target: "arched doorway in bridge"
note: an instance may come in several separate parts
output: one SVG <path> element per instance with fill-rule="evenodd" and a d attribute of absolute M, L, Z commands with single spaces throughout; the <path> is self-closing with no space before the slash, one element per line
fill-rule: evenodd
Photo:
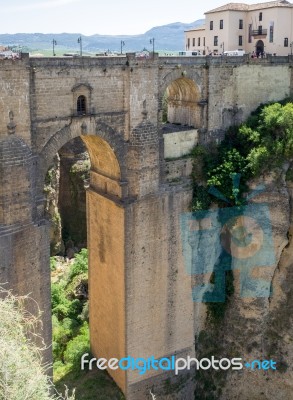
<path fill-rule="evenodd" d="M 258 40 L 256 44 L 256 51 L 255 49 L 257 56 L 258 56 L 262 55 L 264 52 L 264 42 L 262 40 Z"/>
<path fill-rule="evenodd" d="M 186 77 L 182 77 L 173 81 L 167 88 L 164 95 L 163 106 L 163 121 L 178 125 L 189 126 L 197 129 L 200 125 L 201 109 L 199 105 L 200 97 L 200 93 L 194 81 Z"/>
<path fill-rule="evenodd" d="M 119 359 L 125 357 L 125 289 L 124 258 L 124 209 L 121 205 L 122 190 L 121 185 L 121 170 L 119 162 L 113 149 L 105 139 L 97 135 L 81 134 L 81 138 L 89 155 L 90 163 L 90 181 L 86 196 L 87 228 L 88 236 L 87 241 L 89 252 L 89 318 L 91 350 L 93 355 L 110 359 L 114 357 Z M 70 143 L 77 138 L 74 125 L 70 131 L 59 132 L 48 142 L 43 151 L 44 164 L 40 167 L 43 184 L 46 171 L 51 167 L 56 151 L 60 153 L 65 151 Z M 125 390 L 126 381 L 125 372 L 120 369 L 110 371 L 115 381 L 121 389 Z M 78 128 L 80 134 L 80 123 L 76 123 Z"/>
<path fill-rule="evenodd" d="M 199 88 L 192 79 L 183 76 L 172 81 L 167 87 L 163 96 L 162 106 L 163 110 L 162 117 L 162 130 L 164 141 L 164 155 L 167 159 L 180 157 L 189 153 L 197 142 L 198 136 L 197 130 L 201 127 L 203 118 L 203 108 L 201 102 L 201 94 Z"/>

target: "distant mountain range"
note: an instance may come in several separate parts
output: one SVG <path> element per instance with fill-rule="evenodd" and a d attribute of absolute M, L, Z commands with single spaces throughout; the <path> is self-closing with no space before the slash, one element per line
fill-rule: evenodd
<path fill-rule="evenodd" d="M 173 51 L 184 50 L 184 31 L 202 25 L 205 21 L 202 19 L 191 23 L 186 23 L 176 22 L 161 26 L 154 27 L 143 34 L 137 35 L 101 35 L 97 34 L 90 36 L 86 36 L 82 35 L 82 44 L 84 52 L 94 53 L 107 51 L 107 50 L 120 52 L 122 40 L 125 44 L 123 47 L 123 52 L 140 51 L 144 49 L 152 50 L 152 45 L 149 40 L 155 38 L 155 50 L 168 51 Z M 79 47 L 77 40 L 80 35 L 79 33 L 73 34 L 64 33 L 60 34 L 48 34 L 34 33 L 32 34 L 18 33 L 16 34 L 0 34 L 0 45 L 20 47 L 25 51 L 48 51 L 52 49 L 52 42 L 54 38 L 57 41 L 56 52 L 66 51 L 79 52 Z"/>

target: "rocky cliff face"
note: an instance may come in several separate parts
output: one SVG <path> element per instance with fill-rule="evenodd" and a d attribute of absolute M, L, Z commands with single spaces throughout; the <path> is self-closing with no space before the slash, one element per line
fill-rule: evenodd
<path fill-rule="evenodd" d="M 50 249 L 51 255 L 62 254 L 73 255 L 75 250 L 85 247 L 87 242 L 86 233 L 86 199 L 85 188 L 88 184 L 90 163 L 88 154 L 84 145 L 81 139 L 77 138 L 68 143 L 60 149 L 54 160 L 54 164 L 47 173 L 45 188 L 46 202 L 46 209 L 51 225 L 50 235 L 51 241 Z"/>
<path fill-rule="evenodd" d="M 62 236 L 65 242 L 65 247 L 71 247 L 84 248 L 87 244 L 86 221 L 86 197 L 85 188 L 88 185 L 90 164 L 89 157 L 85 146 L 80 138 L 76 138 L 68 143 L 60 149 L 59 153 L 60 157 L 60 187 L 59 200 L 58 204 L 62 221 Z"/>
<path fill-rule="evenodd" d="M 60 158 L 57 153 L 53 165 L 48 171 L 46 176 L 45 183 L 44 191 L 46 198 L 46 203 L 45 208 L 47 216 L 51 223 L 50 228 L 50 254 L 53 256 L 60 253 L 64 253 L 64 246 L 62 238 L 61 229 L 61 219 L 58 206 L 59 189 L 60 179 Z"/>
<path fill-rule="evenodd" d="M 195 399 L 213 399 L 228 400 L 232 399 L 251 400 L 288 400 L 293 398 L 293 373 L 292 369 L 293 357 L 293 247 L 292 239 L 293 225 L 293 183 L 285 179 L 286 171 L 282 170 L 264 177 L 257 182 L 251 182 L 251 188 L 262 182 L 266 189 L 251 200 L 255 207 L 255 217 L 262 206 L 268 207 L 270 215 L 269 225 L 263 231 L 268 232 L 267 228 L 271 228 L 273 243 L 272 247 L 265 250 L 274 256 L 267 257 L 267 264 L 248 268 L 246 276 L 240 268 L 228 272 L 226 283 L 226 296 L 227 300 L 225 304 L 218 303 L 208 306 L 199 306 L 207 311 L 207 317 L 196 337 L 196 349 L 198 358 L 207 357 L 226 358 L 241 357 L 246 363 L 255 360 L 275 360 L 277 370 L 270 369 L 266 370 L 246 368 L 242 370 L 217 371 L 211 370 L 196 372 L 196 382 Z M 249 280 L 255 284 L 252 288 L 255 292 L 256 296 L 245 297 L 245 291 L 240 294 L 240 287 L 245 285 L 244 279 Z"/>

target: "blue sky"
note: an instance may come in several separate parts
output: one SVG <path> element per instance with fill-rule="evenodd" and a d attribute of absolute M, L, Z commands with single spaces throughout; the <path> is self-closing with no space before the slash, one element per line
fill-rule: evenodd
<path fill-rule="evenodd" d="M 145 0 L 140 2 L 136 0 L 40 0 L 0 0 L 1 14 L 0 33 L 30 33 L 34 32 L 47 33 L 60 33 L 64 32 L 91 35 L 96 33 L 112 35 L 121 34 L 138 34 L 143 33 L 153 27 L 179 21 L 189 23 L 204 17 L 204 12 L 229 2 L 221 0 L 209 0 L 205 1 L 185 0 L 178 1 L 162 0 Z M 246 0 L 247 4 L 257 3 L 257 0 Z"/>

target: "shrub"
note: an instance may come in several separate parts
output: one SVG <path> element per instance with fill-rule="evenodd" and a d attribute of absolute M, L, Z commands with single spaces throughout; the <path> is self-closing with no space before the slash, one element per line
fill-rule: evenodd
<path fill-rule="evenodd" d="M 64 353 L 64 362 L 72 364 L 72 369 L 76 370 L 80 370 L 80 362 L 81 356 L 85 353 L 90 353 L 89 332 L 89 327 L 86 321 L 81 328 L 79 334 L 70 341 L 68 342 L 67 347 Z"/>
<path fill-rule="evenodd" d="M 52 284 L 51 290 L 52 302 L 52 310 L 54 315 L 57 316 L 58 320 L 62 320 L 64 318 L 69 316 L 72 312 L 71 301 L 67 298 L 65 289 L 66 285 L 64 281 L 60 281 L 62 282 Z"/>
<path fill-rule="evenodd" d="M 76 254 L 74 262 L 71 268 L 69 276 L 69 280 L 72 280 L 75 276 L 88 271 L 88 253 L 87 249 L 83 249 L 77 254 Z"/>
<path fill-rule="evenodd" d="M 50 257 L 50 270 L 53 271 L 55 270 L 57 266 L 57 262 L 56 257 Z"/>
<path fill-rule="evenodd" d="M 32 340 L 28 339 L 27 333 L 35 337 L 35 330 L 40 323 L 39 314 L 36 316 L 26 313 L 24 305 L 31 300 L 27 297 L 15 297 L 11 293 L 1 290 L 2 294 L 6 295 L 5 299 L 0 299 L 1 314 L 0 333 L 0 398 L 10 400 L 38 400 L 63 399 L 57 394 L 53 395 L 49 394 L 54 387 L 46 374 L 45 368 L 42 364 L 41 353 L 43 349 L 38 347 Z M 69 399 L 67 394 L 65 398 Z M 73 400 L 74 396 L 69 398 Z"/>
<path fill-rule="evenodd" d="M 80 356 L 84 353 L 89 351 L 89 330 L 87 321 L 88 319 L 88 302 L 75 296 L 78 288 L 84 280 L 87 285 L 88 258 L 87 249 L 82 249 L 80 253 L 76 255 L 73 263 L 70 267 L 69 272 L 58 282 L 52 284 L 52 299 L 53 345 L 54 367 L 54 375 L 58 376 L 63 375 L 69 371 L 79 368 Z"/>
<path fill-rule="evenodd" d="M 282 102 L 268 105 L 262 105 L 248 118 L 246 122 L 239 127 L 233 127 L 228 130 L 223 141 L 217 146 L 206 151 L 201 146 L 197 146 L 192 153 L 195 164 L 200 156 L 203 161 L 203 168 L 207 187 L 215 186 L 231 205 L 244 204 L 243 194 L 247 191 L 247 183 L 249 179 L 253 178 L 270 169 L 281 166 L 284 162 L 292 159 L 293 155 L 293 103 L 287 99 Z M 192 206 L 192 210 L 204 209 L 208 204 L 207 200 L 211 201 L 207 195 L 208 189 L 204 191 L 198 187 L 198 182 L 193 174 L 194 184 L 194 193 Z M 220 206 L 224 206 L 222 199 L 212 198 Z M 235 177 L 241 173 L 241 181 L 236 184 Z"/>

